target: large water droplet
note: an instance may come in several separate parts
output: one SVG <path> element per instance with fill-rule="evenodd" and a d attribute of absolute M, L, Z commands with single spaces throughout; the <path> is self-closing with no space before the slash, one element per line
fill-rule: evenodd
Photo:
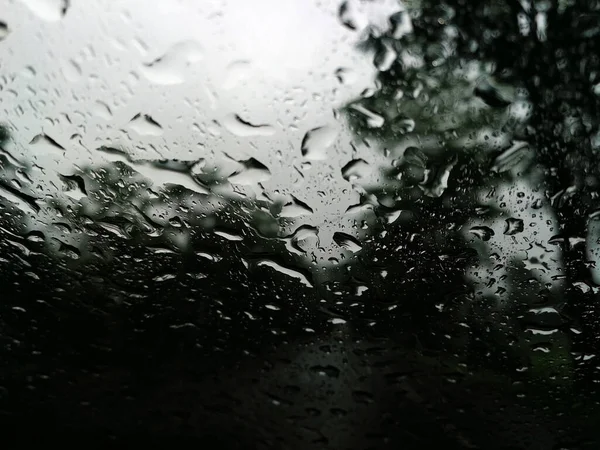
<path fill-rule="evenodd" d="M 495 235 L 495 233 L 490 227 L 484 226 L 473 226 L 469 231 L 473 234 L 479 238 L 484 241 L 488 241 L 491 237 Z"/>
<path fill-rule="evenodd" d="M 365 160 L 361 159 L 354 159 L 345 165 L 342 169 L 342 177 L 347 181 L 352 182 L 356 180 L 364 177 L 368 175 L 371 171 L 371 167 Z"/>
<path fill-rule="evenodd" d="M 230 241 L 242 241 L 244 238 L 240 235 L 227 230 L 219 229 L 214 229 L 214 234 L 223 238 Z"/>
<path fill-rule="evenodd" d="M 66 187 L 65 192 L 67 195 L 75 200 L 79 200 L 82 198 L 87 196 L 87 192 L 86 190 L 85 183 L 82 177 L 78 175 L 60 175 L 61 180 L 64 182 Z"/>
<path fill-rule="evenodd" d="M 1 21 L 0 22 L 0 41 L 4 40 L 10 33 L 10 30 L 8 26 L 5 22 Z"/>
<path fill-rule="evenodd" d="M 157 122 L 149 115 L 139 113 L 131 119 L 128 126 L 137 133 L 142 136 L 158 136 L 162 135 L 163 131 L 162 126 Z"/>
<path fill-rule="evenodd" d="M 533 153 L 526 142 L 517 141 L 511 146 L 496 157 L 491 168 L 492 172 L 504 173 L 502 172 L 524 170 L 533 159 Z"/>
<path fill-rule="evenodd" d="M 171 85 L 183 83 L 185 80 L 185 73 L 188 66 L 202 59 L 202 49 L 199 43 L 195 41 L 183 41 L 175 44 L 166 51 L 163 55 L 152 61 L 143 65 L 141 69 L 142 74 L 152 83 L 164 85 Z"/>
<path fill-rule="evenodd" d="M 228 177 L 230 183 L 242 185 L 254 185 L 266 181 L 271 177 L 271 173 L 266 166 L 254 158 L 251 158 L 245 161 L 240 161 L 242 168 Z"/>
<path fill-rule="evenodd" d="M 30 142 L 30 146 L 37 152 L 59 151 L 61 153 L 65 151 L 65 148 L 56 142 L 54 139 L 47 135 L 42 133 L 35 136 Z"/>
<path fill-rule="evenodd" d="M 92 107 L 92 113 L 96 116 L 102 119 L 106 120 L 110 120 L 112 117 L 112 112 L 109 106 L 105 103 L 101 101 L 96 101 Z"/>
<path fill-rule="evenodd" d="M 66 80 L 72 83 L 76 82 L 80 79 L 82 74 L 82 70 L 78 63 L 72 60 L 69 60 L 64 62 L 61 70 Z"/>
<path fill-rule="evenodd" d="M 384 42 L 381 47 L 377 52 L 374 58 L 374 65 L 379 71 L 384 72 L 390 69 L 395 61 L 397 56 L 396 52 L 390 43 Z"/>
<path fill-rule="evenodd" d="M 504 235 L 514 235 L 519 233 L 524 230 L 524 223 L 522 219 L 512 217 L 505 220 Z"/>
<path fill-rule="evenodd" d="M 286 248 L 290 253 L 294 253 L 300 255 L 307 253 L 309 247 L 319 247 L 318 228 L 307 225 L 302 225 L 292 234 L 282 238 L 285 242 Z"/>
<path fill-rule="evenodd" d="M 380 128 L 384 125 L 385 121 L 384 117 L 370 110 L 359 104 L 354 104 L 349 107 L 353 110 L 361 114 L 364 118 L 368 127 L 373 128 Z"/>
<path fill-rule="evenodd" d="M 172 184 L 179 185 L 191 191 L 203 194 L 209 194 L 210 191 L 199 183 L 191 173 L 191 169 L 195 162 L 186 162 L 168 161 L 164 162 L 143 160 L 137 161 L 132 160 L 126 153 L 118 150 L 102 146 L 99 150 L 109 161 L 122 163 L 130 167 L 154 183 L 159 185 L 164 184 Z"/>
<path fill-rule="evenodd" d="M 66 13 L 69 6 L 69 0 L 21 0 L 31 11 L 33 13 L 41 19 L 47 21 L 59 21 Z"/>
<path fill-rule="evenodd" d="M 270 136 L 275 134 L 276 130 L 273 126 L 266 124 L 253 124 L 240 118 L 237 114 L 229 114 L 222 121 L 224 127 L 233 134 L 241 137 L 264 136 Z"/>
<path fill-rule="evenodd" d="M 309 367 L 311 371 L 316 373 L 320 375 L 321 376 L 327 376 L 333 378 L 338 378 L 340 374 L 340 369 L 332 365 L 317 365 L 315 366 Z"/>
<path fill-rule="evenodd" d="M 3 182 L 0 182 L 0 196 L 8 200 L 12 203 L 16 205 L 19 209 L 23 211 L 27 211 L 31 213 L 36 214 L 40 209 L 36 202 L 37 199 L 21 192 L 13 187 L 9 186 Z"/>
<path fill-rule="evenodd" d="M 251 66 L 249 61 L 236 61 L 232 63 L 226 68 L 226 72 L 223 83 L 223 89 L 229 90 L 234 88 L 237 86 L 249 77 Z"/>
<path fill-rule="evenodd" d="M 313 210 L 310 206 L 291 195 L 291 201 L 287 203 L 283 206 L 279 215 L 282 217 L 292 218 L 310 214 L 313 214 Z"/>
<path fill-rule="evenodd" d="M 427 196 L 436 198 L 441 196 L 444 193 L 448 186 L 448 182 L 451 171 L 455 164 L 453 163 L 439 167 L 435 167 L 425 170 L 424 175 L 424 180 L 419 185 L 419 186 Z"/>
<path fill-rule="evenodd" d="M 306 275 L 299 270 L 292 269 L 284 266 L 276 262 L 271 260 L 263 259 L 256 263 L 257 266 L 264 266 L 269 267 L 285 275 L 299 280 L 303 284 L 309 287 L 313 287 L 312 283 L 309 280 L 308 275 Z"/>
<path fill-rule="evenodd" d="M 334 242 L 341 247 L 353 253 L 356 253 L 363 249 L 358 240 L 352 236 L 342 232 L 335 232 L 333 236 Z"/>
<path fill-rule="evenodd" d="M 302 155 L 309 160 L 325 160 L 329 157 L 327 151 L 335 142 L 339 133 L 333 126 L 324 126 L 322 127 L 314 128 L 306 133 L 302 141 L 301 148 Z"/>

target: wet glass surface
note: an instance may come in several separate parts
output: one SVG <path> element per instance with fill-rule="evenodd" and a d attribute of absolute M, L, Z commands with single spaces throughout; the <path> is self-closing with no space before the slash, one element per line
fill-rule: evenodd
<path fill-rule="evenodd" d="M 600 5 L 597 1 L 335 0 L 110 1 L 0 0 L 0 389 L 0 426 L 5 440 L 192 444 L 218 449 L 597 449 L 599 409 L 600 257 Z"/>

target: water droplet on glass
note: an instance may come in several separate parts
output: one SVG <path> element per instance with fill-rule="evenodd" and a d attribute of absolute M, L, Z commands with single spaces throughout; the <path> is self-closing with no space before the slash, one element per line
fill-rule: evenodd
<path fill-rule="evenodd" d="M 270 267 L 278 272 L 288 276 L 292 278 L 298 279 L 301 283 L 309 287 L 313 287 L 312 283 L 309 281 L 309 277 L 303 273 L 299 270 L 292 269 L 284 266 L 276 262 L 271 260 L 264 259 L 257 262 L 256 264 L 258 267 L 263 266 Z"/>
<path fill-rule="evenodd" d="M 390 69 L 395 61 L 397 56 L 396 52 L 390 43 L 384 42 L 380 48 L 375 55 L 374 60 L 374 65 L 379 71 L 384 72 Z"/>
<path fill-rule="evenodd" d="M 488 241 L 491 237 L 495 235 L 495 233 L 490 227 L 484 226 L 474 226 L 468 231 L 477 237 L 484 241 Z"/>
<path fill-rule="evenodd" d="M 158 275 L 153 278 L 154 281 L 159 282 L 164 282 L 170 280 L 172 280 L 176 278 L 176 276 L 175 274 L 167 273 L 168 274 Z"/>
<path fill-rule="evenodd" d="M 524 230 L 524 223 L 522 219 L 514 218 L 509 218 L 505 220 L 504 235 L 514 235 L 519 233 Z"/>
<path fill-rule="evenodd" d="M 526 142 L 518 141 L 512 144 L 512 146 L 505 150 L 496 157 L 491 168 L 491 171 L 499 173 L 518 170 L 524 170 L 533 159 L 534 155 Z"/>
<path fill-rule="evenodd" d="M 357 239 L 345 233 L 341 232 L 335 232 L 333 236 L 334 242 L 341 247 L 353 253 L 359 252 L 362 248 L 362 247 Z"/>
<path fill-rule="evenodd" d="M 38 134 L 30 141 L 30 145 L 36 152 L 43 153 L 41 152 L 55 151 L 64 152 L 65 148 L 59 144 L 51 137 L 45 134 Z"/>
<path fill-rule="evenodd" d="M 131 119 L 128 126 L 131 129 L 141 136 L 158 136 L 162 135 L 163 131 L 162 126 L 149 115 L 139 113 Z"/>
<path fill-rule="evenodd" d="M 66 176 L 61 174 L 60 178 L 64 182 L 66 187 L 65 194 L 66 194 L 75 200 L 79 200 L 82 198 L 87 196 L 87 192 L 86 190 L 85 183 L 82 177 L 77 175 L 70 175 Z"/>
<path fill-rule="evenodd" d="M 321 376 L 327 376 L 333 378 L 338 378 L 340 374 L 340 370 L 336 367 L 332 365 L 316 365 L 316 366 L 309 367 L 311 371 L 316 373 L 320 375 Z"/>
<path fill-rule="evenodd" d="M 336 77 L 340 83 L 346 85 L 350 85 L 354 83 L 358 78 L 357 74 L 351 69 L 346 68 L 338 68 L 335 72 Z"/>
<path fill-rule="evenodd" d="M 69 7 L 69 0 L 21 0 L 31 11 L 33 13 L 41 19 L 47 21 L 58 21 L 65 15 Z"/>
<path fill-rule="evenodd" d="M 441 196 L 444 193 L 448 186 L 448 182 L 451 171 L 454 166 L 454 163 L 443 166 L 425 169 L 424 174 L 424 180 L 419 185 L 419 186 L 427 196 L 436 198 Z"/>
<path fill-rule="evenodd" d="M 359 113 L 365 120 L 368 127 L 373 128 L 380 128 L 384 125 L 385 121 L 384 117 L 374 112 L 359 104 L 354 104 L 349 107 L 353 110 Z"/>
<path fill-rule="evenodd" d="M 249 159 L 244 161 L 240 161 L 242 168 L 238 170 L 228 177 L 230 183 L 241 185 L 254 185 L 266 181 L 271 177 L 271 173 L 266 166 L 254 158 Z"/>
<path fill-rule="evenodd" d="M 65 243 L 54 238 L 53 239 L 59 243 L 59 246 L 58 251 L 64 256 L 70 259 L 76 260 L 80 258 L 81 254 L 80 250 L 76 247 Z"/>
<path fill-rule="evenodd" d="M 339 133 L 333 126 L 324 126 L 322 127 L 314 128 L 306 133 L 302 141 L 301 148 L 302 155 L 309 160 L 324 160 L 328 159 L 328 150 L 335 142 Z"/>
<path fill-rule="evenodd" d="M 3 182 L 0 182 L 0 200 L 5 199 L 9 201 L 18 207 L 22 211 L 26 211 L 35 214 L 41 209 L 37 204 L 35 198 L 21 192 L 17 189 L 8 185 Z"/>
<path fill-rule="evenodd" d="M 390 16 L 390 22 L 392 26 L 392 32 L 391 34 L 394 39 L 399 39 L 408 34 L 413 33 L 413 27 L 411 19 L 408 11 L 404 10 L 396 13 Z"/>
<path fill-rule="evenodd" d="M 291 201 L 287 203 L 283 206 L 279 215 L 282 217 L 291 218 L 311 214 L 313 213 L 313 209 L 305 203 L 293 196 L 291 196 Z"/>
<path fill-rule="evenodd" d="M 112 112 L 109 106 L 105 103 L 101 101 L 96 101 L 92 107 L 92 111 L 94 115 L 102 119 L 106 120 L 110 120 L 112 117 Z"/>
<path fill-rule="evenodd" d="M 285 242 L 286 248 L 290 253 L 294 253 L 300 255 L 307 253 L 309 247 L 317 248 L 319 245 L 318 228 L 307 225 L 302 225 L 290 235 L 282 238 Z"/>
<path fill-rule="evenodd" d="M 82 74 L 82 70 L 78 63 L 72 60 L 68 60 L 63 64 L 62 71 L 63 75 L 67 81 L 72 82 L 72 83 L 76 82 L 80 79 Z"/>
<path fill-rule="evenodd" d="M 341 318 L 333 318 L 329 321 L 333 324 L 336 325 L 341 325 L 347 323 L 347 321 Z"/>
<path fill-rule="evenodd" d="M 342 169 L 342 177 L 347 181 L 352 182 L 359 179 L 367 176 L 371 171 L 371 167 L 365 160 L 361 159 L 354 159 L 345 165 Z"/>
<path fill-rule="evenodd" d="M 229 90 L 234 88 L 237 86 L 249 77 L 251 66 L 249 61 L 245 61 L 236 61 L 227 66 L 225 75 L 223 83 L 223 89 Z"/>
<path fill-rule="evenodd" d="M 192 174 L 191 169 L 197 161 L 189 162 L 165 161 L 166 162 L 141 160 L 132 160 L 130 156 L 122 151 L 107 147 L 101 147 L 98 149 L 109 161 L 123 163 L 158 185 L 169 184 L 179 185 L 194 192 L 205 195 L 211 193 L 208 189 L 200 184 Z"/>
<path fill-rule="evenodd" d="M 237 114 L 228 114 L 222 121 L 223 126 L 230 132 L 235 135 L 242 137 L 263 136 L 270 136 L 275 134 L 276 130 L 273 126 L 266 124 L 253 124 L 240 118 Z"/>
<path fill-rule="evenodd" d="M 228 231 L 217 229 L 215 229 L 213 233 L 227 240 L 232 241 L 241 241 L 244 239 L 241 235 Z"/>
<path fill-rule="evenodd" d="M 194 41 L 183 41 L 175 44 L 171 47 L 161 56 L 150 62 L 143 65 L 141 69 L 142 74 L 152 83 L 163 85 L 171 85 L 180 84 L 185 81 L 186 69 L 192 64 L 202 59 L 202 50 L 201 45 Z"/>
<path fill-rule="evenodd" d="M 0 41 L 4 40 L 10 33 L 10 30 L 8 26 L 5 22 L 1 21 L 0 22 Z"/>

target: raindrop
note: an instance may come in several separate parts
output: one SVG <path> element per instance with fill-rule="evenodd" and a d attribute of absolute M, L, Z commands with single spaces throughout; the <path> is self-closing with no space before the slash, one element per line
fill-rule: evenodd
<path fill-rule="evenodd" d="M 353 253 L 356 253 L 363 249 L 362 247 L 357 239 L 345 233 L 341 232 L 335 232 L 333 236 L 334 242 L 341 247 Z"/>
<path fill-rule="evenodd" d="M 340 374 L 340 370 L 336 367 L 332 365 L 316 365 L 316 366 L 309 367 L 311 371 L 316 373 L 320 375 L 321 376 L 327 376 L 333 378 L 338 378 Z"/>
<path fill-rule="evenodd" d="M 65 193 L 72 198 L 76 200 L 80 200 L 82 198 L 87 196 L 87 192 L 86 190 L 85 183 L 82 177 L 77 175 L 71 175 L 67 176 L 63 175 L 60 175 L 61 180 L 65 183 L 66 187 Z"/>
<path fill-rule="evenodd" d="M 533 153 L 526 142 L 519 141 L 515 141 L 512 146 L 505 150 L 496 157 L 490 171 L 500 173 L 516 170 L 524 170 L 533 159 Z"/>
<path fill-rule="evenodd" d="M 264 259 L 257 262 L 256 265 L 258 267 L 264 266 L 269 267 L 285 275 L 299 280 L 303 284 L 309 287 L 313 287 L 312 283 L 309 280 L 308 276 L 304 274 L 300 271 L 286 267 L 276 262 L 271 260 Z"/>
<path fill-rule="evenodd" d="M 475 89 L 474 93 L 485 103 L 489 106 L 495 108 L 502 108 L 506 107 L 511 104 L 511 102 L 506 93 L 502 92 L 498 87 L 493 85 L 487 80 L 483 80 Z"/>
<path fill-rule="evenodd" d="M 196 255 L 209 261 L 213 262 L 217 262 L 222 260 L 222 259 L 221 255 L 204 252 L 195 252 Z"/>
<path fill-rule="evenodd" d="M 167 274 L 155 276 L 153 279 L 154 281 L 158 282 L 162 282 L 175 279 L 176 277 L 176 275 L 175 274 L 167 273 Z"/>
<path fill-rule="evenodd" d="M 52 138 L 45 134 L 38 134 L 30 141 L 30 145 L 38 152 L 57 151 L 64 152 L 65 148 L 59 144 Z"/>
<path fill-rule="evenodd" d="M 341 318 L 332 318 L 330 321 L 331 323 L 335 325 L 339 325 L 347 323 L 347 321 Z"/>
<path fill-rule="evenodd" d="M 404 10 L 396 13 L 390 16 L 390 22 L 392 26 L 392 30 L 391 34 L 394 39 L 399 39 L 413 32 L 413 26 L 408 11 Z"/>
<path fill-rule="evenodd" d="M 448 182 L 451 171 L 455 164 L 453 163 L 447 165 L 430 169 L 425 169 L 424 174 L 424 180 L 418 185 L 428 197 L 439 198 L 444 193 L 448 186 Z"/>
<path fill-rule="evenodd" d="M 55 238 L 52 238 L 59 243 L 59 247 L 58 250 L 61 254 L 70 259 L 76 260 L 80 258 L 81 254 L 80 250 L 76 247 L 65 243 Z"/>
<path fill-rule="evenodd" d="M 342 177 L 347 181 L 352 182 L 359 179 L 367 176 L 371 171 L 371 167 L 365 160 L 361 159 L 354 159 L 348 163 L 341 169 L 342 173 Z"/>
<path fill-rule="evenodd" d="M 5 22 L 1 21 L 0 22 L 0 41 L 4 40 L 9 34 L 10 32 L 10 30 Z"/>
<path fill-rule="evenodd" d="M 81 68 L 77 62 L 70 60 L 65 62 L 62 68 L 62 73 L 66 80 L 73 83 L 77 81 L 81 78 L 82 72 Z"/>
<path fill-rule="evenodd" d="M 355 13 L 350 2 L 345 0 L 340 6 L 338 12 L 338 16 L 341 23 L 348 28 L 352 30 L 357 30 L 359 24 L 355 17 L 354 18 Z"/>
<path fill-rule="evenodd" d="M 377 69 L 382 72 L 389 70 L 392 66 L 397 57 L 397 53 L 389 42 L 384 42 L 379 50 L 376 54 L 374 58 L 374 64 Z"/>
<path fill-rule="evenodd" d="M 41 243 L 45 241 L 45 234 L 40 231 L 35 231 L 35 230 L 30 232 L 26 235 L 26 239 L 31 242 Z"/>
<path fill-rule="evenodd" d="M 495 233 L 490 227 L 484 226 L 474 226 L 468 231 L 473 234 L 477 237 L 484 241 L 488 241 L 491 237 L 495 235 Z"/>
<path fill-rule="evenodd" d="M 522 219 L 514 218 L 509 218 L 505 220 L 504 235 L 514 235 L 519 233 L 524 230 L 524 223 Z"/>
<path fill-rule="evenodd" d="M 227 240 L 232 241 L 242 241 L 244 238 L 238 234 L 232 233 L 231 231 L 227 231 L 216 229 L 215 228 L 214 233 L 215 234 Z"/>
<path fill-rule="evenodd" d="M 322 126 L 311 130 L 306 133 L 302 141 L 301 148 L 302 155 L 309 160 L 325 160 L 329 158 L 327 151 L 335 142 L 339 133 L 333 126 Z"/>
<path fill-rule="evenodd" d="M 302 225 L 292 234 L 282 238 L 285 242 L 286 248 L 289 252 L 301 255 L 307 253 L 307 243 L 314 240 L 313 247 L 319 247 L 318 228 L 307 225 Z"/>
<path fill-rule="evenodd" d="M 21 0 L 31 11 L 33 13 L 41 19 L 47 21 L 58 21 L 65 15 L 69 7 L 69 0 Z"/>
<path fill-rule="evenodd" d="M 265 124 L 258 124 L 260 125 L 253 124 L 242 119 L 236 114 L 230 114 L 225 117 L 222 122 L 226 129 L 233 134 L 241 137 L 264 136 L 270 136 L 275 134 L 276 130 L 273 126 Z"/>
<path fill-rule="evenodd" d="M 93 114 L 98 117 L 105 120 L 110 120 L 112 117 L 112 112 L 109 106 L 105 103 L 101 101 L 96 101 L 93 106 L 92 109 Z"/>
<path fill-rule="evenodd" d="M 409 118 L 403 117 L 405 118 L 399 118 L 395 119 L 392 125 L 392 129 L 396 132 L 403 134 L 409 133 L 413 132 L 416 124 L 414 120 Z"/>
<path fill-rule="evenodd" d="M 132 160 L 129 155 L 122 151 L 107 147 L 100 147 L 99 149 L 108 160 L 112 162 L 119 162 L 128 166 L 153 182 L 157 184 L 172 184 L 179 185 L 194 192 L 205 195 L 209 194 L 209 190 L 199 184 L 195 178 L 191 174 L 190 170 L 196 162 L 185 162 L 170 161 L 162 162 L 142 160 L 136 161 Z"/>
<path fill-rule="evenodd" d="M 158 136 L 162 135 L 163 131 L 162 126 L 149 115 L 139 113 L 130 120 L 128 127 L 141 136 Z"/>
<path fill-rule="evenodd" d="M 363 106 L 358 104 L 355 104 L 350 106 L 351 109 L 361 114 L 364 118 L 368 127 L 373 128 L 380 128 L 384 125 L 385 121 L 384 117 L 368 109 Z"/>
<path fill-rule="evenodd" d="M 152 61 L 143 65 L 141 71 L 144 76 L 152 83 L 164 85 L 171 85 L 180 84 L 185 81 L 185 70 L 189 65 L 202 59 L 202 50 L 200 45 L 194 41 L 183 41 L 175 44 L 166 51 L 163 55 Z"/>
<path fill-rule="evenodd" d="M 223 89 L 229 90 L 234 88 L 248 78 L 251 66 L 249 61 L 240 60 L 242 61 L 236 61 L 227 66 L 225 75 L 223 83 Z"/>
<path fill-rule="evenodd" d="M 37 204 L 35 198 L 23 193 L 16 189 L 5 184 L 5 183 L 0 181 L 0 198 L 4 198 L 8 200 L 19 207 L 23 211 L 28 211 L 35 214 L 41 209 Z"/>
<path fill-rule="evenodd" d="M 350 85 L 354 83 L 358 79 L 357 74 L 352 70 L 347 68 L 338 68 L 335 72 L 336 77 L 340 83 L 346 85 Z"/>
<path fill-rule="evenodd" d="M 240 161 L 242 168 L 228 177 L 230 183 L 241 185 L 254 185 L 266 181 L 271 177 L 271 173 L 266 166 L 254 158 L 249 159 L 244 161 Z"/>
<path fill-rule="evenodd" d="M 314 212 L 312 208 L 305 203 L 293 196 L 291 196 L 292 200 L 284 205 L 280 213 L 281 217 L 291 218 L 311 214 Z"/>

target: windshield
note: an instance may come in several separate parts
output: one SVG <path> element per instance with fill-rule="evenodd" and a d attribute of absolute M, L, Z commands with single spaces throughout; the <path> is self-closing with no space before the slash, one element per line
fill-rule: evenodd
<path fill-rule="evenodd" d="M 35 439 L 175 444 L 181 442 L 222 449 L 596 449 L 599 418 L 600 264 L 600 3 L 590 0 L 478 0 L 268 0 L 140 1 L 0 0 L 0 278 L 0 411 L 6 435 L 25 443 Z"/>

